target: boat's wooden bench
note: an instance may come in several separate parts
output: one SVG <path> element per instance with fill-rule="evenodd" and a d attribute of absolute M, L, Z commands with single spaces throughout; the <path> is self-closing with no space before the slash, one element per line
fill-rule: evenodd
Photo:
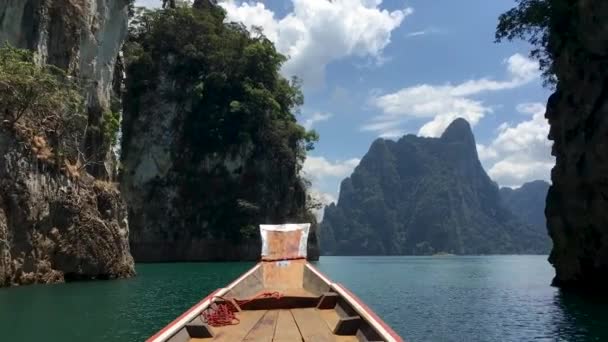
<path fill-rule="evenodd" d="M 285 310 L 247 310 L 237 313 L 240 323 L 234 326 L 212 327 L 213 337 L 201 338 L 190 338 L 190 342 L 227 341 L 273 341 L 282 342 L 305 341 L 315 342 L 334 341 L 361 341 L 354 334 L 346 335 L 339 335 L 334 333 L 332 328 L 339 320 L 332 315 L 333 310 L 321 310 L 314 308 L 300 308 Z"/>
<path fill-rule="evenodd" d="M 315 296 L 302 289 L 296 290 L 289 294 L 305 294 L 305 296 L 288 296 L 280 298 L 262 298 L 253 300 L 244 306 L 240 306 L 231 301 L 229 303 L 237 308 L 236 316 L 239 320 L 239 324 L 234 326 L 214 327 L 207 327 L 199 317 L 195 319 L 186 326 L 191 342 L 216 341 L 351 341 L 382 341 L 348 303 L 335 292 L 327 292 L 319 296 Z M 306 307 L 294 307 L 298 303 L 302 303 L 304 299 Z M 220 299 L 217 303 L 228 303 Z M 273 308 L 263 308 L 264 304 Z M 293 306 L 288 308 L 284 308 L 280 306 Z M 273 300 L 278 302 L 273 305 Z"/>

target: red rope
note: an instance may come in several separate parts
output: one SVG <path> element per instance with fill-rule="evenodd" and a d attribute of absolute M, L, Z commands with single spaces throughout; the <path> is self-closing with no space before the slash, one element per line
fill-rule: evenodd
<path fill-rule="evenodd" d="M 298 260 L 305 260 L 306 258 L 307 257 L 296 256 L 294 257 L 277 257 L 273 258 L 269 257 L 262 257 L 262 261 L 265 262 L 283 261 Z"/>
<path fill-rule="evenodd" d="M 263 292 L 252 298 L 245 300 L 239 300 L 235 299 L 235 302 L 240 306 L 242 306 L 256 299 L 263 298 L 272 298 L 279 299 L 282 297 L 281 293 L 277 292 Z"/>
<path fill-rule="evenodd" d="M 236 317 L 235 313 L 238 310 L 230 302 L 230 301 L 220 296 L 215 297 L 225 301 L 225 303 L 214 303 L 212 304 L 201 312 L 201 316 L 208 325 L 216 327 L 231 325 L 236 325 L 240 323 L 240 320 Z M 234 299 L 238 306 L 242 306 L 256 299 L 263 298 L 274 298 L 279 299 L 283 296 L 278 292 L 263 292 L 250 299 L 244 300 L 240 300 Z"/>
<path fill-rule="evenodd" d="M 240 323 L 239 319 L 235 315 L 236 310 L 233 306 L 226 303 L 221 303 L 219 304 L 213 304 L 202 312 L 201 315 L 207 324 L 211 326 L 216 327 L 230 325 L 235 325 Z"/>

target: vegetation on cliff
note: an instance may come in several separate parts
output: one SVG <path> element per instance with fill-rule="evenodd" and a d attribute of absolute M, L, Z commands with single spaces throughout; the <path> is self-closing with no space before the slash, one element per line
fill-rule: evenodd
<path fill-rule="evenodd" d="M 608 230 L 608 214 L 605 209 L 608 205 L 608 188 L 605 176 L 608 172 L 606 143 L 608 135 L 607 109 L 608 87 L 606 83 L 608 59 L 608 23 L 605 19 L 608 15 L 608 3 L 604 0 L 528 0 L 519 2 L 518 6 L 501 16 L 497 30 L 497 39 L 526 39 L 536 47 L 532 54 L 539 56 L 546 74 L 555 84 L 555 92 L 548 98 L 546 114 L 550 126 L 549 139 L 554 141 L 552 153 L 556 158 L 556 164 L 551 173 L 552 182 L 546 202 L 547 227 L 554 245 L 548 260 L 555 266 L 556 274 L 552 284 L 565 288 L 580 290 L 584 292 L 595 291 L 603 295 L 608 284 Z"/>
<path fill-rule="evenodd" d="M 84 170 L 88 162 L 82 151 L 88 125 L 84 100 L 76 81 L 56 67 L 36 63 L 34 53 L 6 45 L 0 49 L 0 281 L 0 287 L 23 284 L 60 282 L 79 279 L 104 279 L 134 275 L 133 261 L 129 253 L 126 209 L 115 186 L 110 183 L 97 181 Z"/>
<path fill-rule="evenodd" d="M 209 2 L 197 1 L 194 6 L 142 11 L 133 18 L 128 41 L 125 47 L 126 73 L 122 148 L 124 190 L 125 196 L 142 197 L 156 205 L 139 208 L 133 203 L 131 214 L 136 259 L 144 240 L 168 246 L 179 241 L 190 243 L 193 239 L 204 243 L 221 240 L 228 241 L 235 248 L 257 236 L 256 227 L 261 222 L 275 222 L 313 219 L 306 207 L 305 183 L 298 175 L 307 152 L 318 138 L 314 131 L 307 131 L 297 123 L 296 116 L 303 99 L 298 80 L 285 78 L 278 72 L 286 58 L 277 52 L 273 44 L 258 30 L 250 32 L 240 24 L 224 23 L 225 14 L 222 8 Z M 138 123 L 143 121 L 166 126 L 171 132 L 143 132 Z M 161 167 L 144 175 L 141 166 L 149 155 Z M 176 216 L 153 217 L 160 208 Z M 161 201 L 167 192 L 176 195 Z M 158 138 L 144 144 L 158 133 Z M 162 147 L 168 154 L 158 152 Z"/>
<path fill-rule="evenodd" d="M 299 161 L 298 166 L 305 157 L 305 151 L 312 149 L 312 143 L 318 138 L 314 132 L 308 132 L 297 123 L 294 112 L 304 102 L 297 79 L 287 80 L 279 75 L 279 68 L 286 58 L 277 52 L 273 44 L 258 31 L 250 34 L 244 26 L 237 24 L 224 24 L 224 11 L 215 6 L 206 11 L 185 7 L 164 10 L 144 11 L 132 24 L 126 50 L 128 70 L 126 105 L 128 111 L 137 112 L 140 108 L 140 94 L 153 90 L 159 82 L 160 68 L 176 83 L 171 92 L 161 94 L 166 100 L 188 104 L 187 112 L 186 139 L 192 142 L 194 148 L 204 149 L 205 153 L 235 151 L 234 147 L 249 144 L 272 146 L 279 161 L 288 164 Z M 124 138 L 129 139 L 127 131 Z"/>
<path fill-rule="evenodd" d="M 78 167 L 86 165 L 79 147 L 86 133 L 87 125 L 87 117 L 85 111 L 83 98 L 76 83 L 60 69 L 50 65 L 41 66 L 36 63 L 32 52 L 5 45 L 0 50 L 0 115 L 4 125 L 9 127 L 21 139 L 31 144 L 40 159 L 52 163 L 61 168 L 68 166 Z"/>
<path fill-rule="evenodd" d="M 486 174 L 478 159 L 474 138 L 468 123 L 462 119 L 457 119 L 446 130 L 440 138 L 425 138 L 408 135 L 396 141 L 377 139 L 351 176 L 342 181 L 338 203 L 327 206 L 321 228 L 321 249 L 323 253 L 340 255 L 427 254 L 445 253 L 464 254 L 547 253 L 549 245 L 545 230 L 540 231 L 522 222 L 502 202 L 497 185 Z"/>
<path fill-rule="evenodd" d="M 580 50 L 577 36 L 579 27 L 576 16 L 571 15 L 576 12 L 579 1 L 567 0 L 517 0 L 517 6 L 500 15 L 496 33 L 496 41 L 520 39 L 526 40 L 533 45 L 530 56 L 538 60 L 545 79 L 545 85 L 553 86 L 557 83 L 556 68 L 555 62 L 560 52 L 566 49 Z M 579 62 L 584 63 L 583 58 Z"/>

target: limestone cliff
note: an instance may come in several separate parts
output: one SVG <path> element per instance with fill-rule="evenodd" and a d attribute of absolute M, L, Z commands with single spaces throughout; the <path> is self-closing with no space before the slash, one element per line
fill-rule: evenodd
<path fill-rule="evenodd" d="M 131 250 L 136 261 L 219 260 L 257 260 L 260 253 L 258 224 L 294 221 L 314 221 L 314 217 L 306 209 L 307 198 L 304 185 L 298 175 L 304 151 L 304 129 L 298 124 L 291 110 L 301 101 L 299 90 L 277 72 L 282 58 L 264 37 L 253 38 L 240 26 L 223 24 L 223 10 L 209 3 L 196 9 L 184 8 L 160 12 L 137 19 L 146 22 L 146 26 L 134 27 L 126 51 L 127 73 L 123 128 L 121 190 L 128 202 L 131 233 Z M 319 257 L 314 226 L 308 244 L 310 258 Z"/>
<path fill-rule="evenodd" d="M 464 254 L 514 254 L 525 253 L 536 254 L 547 253 L 550 246 L 545 230 L 530 226 L 511 212 L 501 199 L 498 187 L 485 172 L 478 158 L 474 136 L 468 123 L 463 119 L 458 119 L 451 123 L 440 138 L 429 138 L 407 135 L 396 141 L 379 139 L 374 142 L 351 176 L 342 181 L 338 203 L 326 207 L 323 221 L 321 225 L 321 248 L 323 253 L 337 255 L 423 255 L 439 253 Z"/>
<path fill-rule="evenodd" d="M 70 74 L 80 79 L 85 93 L 89 115 L 89 128 L 86 149 L 89 158 L 98 162 L 88 168 L 95 176 L 112 177 L 114 168 L 108 145 L 101 130 L 104 113 L 110 110 L 114 68 L 117 57 L 127 33 L 128 6 L 129 0 L 2 0 L 0 4 L 0 44 L 7 42 L 18 48 L 26 48 L 36 52 L 41 63 L 49 63 L 65 70 Z"/>
<path fill-rule="evenodd" d="M 85 174 L 77 181 L 71 180 L 54 166 L 40 160 L 27 143 L 16 138 L 10 130 L 0 126 L 0 287 L 36 283 L 50 283 L 82 279 L 105 279 L 130 276 L 134 274 L 133 260 L 129 252 L 128 237 L 127 211 L 116 188 L 107 183 L 97 181 Z"/>
<path fill-rule="evenodd" d="M 110 157 L 110 145 L 102 128 L 104 115 L 110 110 L 115 62 L 126 35 L 128 0 L 0 0 L 0 42 L 35 51 L 37 65 L 53 65 L 65 70 L 80 87 L 87 108 L 81 136 L 67 143 L 71 150 L 78 149 L 78 161 L 84 152 L 86 163 L 77 165 L 79 177 L 68 179 L 62 163 L 56 162 L 63 158 L 75 160 L 66 150 L 55 149 L 46 151 L 54 160 L 41 160 L 36 151 L 35 140 L 61 135 L 46 119 L 60 121 L 59 117 L 77 114 L 69 111 L 58 111 L 53 113 L 56 119 L 42 118 L 32 101 L 30 117 L 38 119 L 38 127 L 31 126 L 32 120 L 23 120 L 14 124 L 4 121 L 0 125 L 0 286 L 57 282 L 66 280 L 122 277 L 134 274 L 133 260 L 129 252 L 127 214 L 126 208 L 116 187 L 96 179 L 79 166 L 87 167 L 90 173 L 104 179 L 112 176 L 114 166 Z M 2 113 L 10 113 L 15 108 L 2 108 Z"/>
<path fill-rule="evenodd" d="M 546 214 L 549 231 L 554 244 L 550 259 L 556 270 L 554 284 L 566 288 L 597 289 L 604 292 L 608 285 L 608 41 L 608 2 L 601 0 L 573 0 L 569 11 L 560 17 L 559 26 L 551 27 L 549 51 L 555 56 L 553 68 L 558 81 L 555 93 L 549 98 L 546 115 L 551 127 L 549 138 L 554 141 L 552 153 L 556 158 L 556 165 L 552 171 L 552 183 L 547 200 Z"/>

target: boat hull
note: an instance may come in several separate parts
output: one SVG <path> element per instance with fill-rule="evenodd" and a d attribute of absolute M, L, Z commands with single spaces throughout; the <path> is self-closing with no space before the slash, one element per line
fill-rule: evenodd
<path fill-rule="evenodd" d="M 312 265 L 303 260 L 262 261 L 224 288 L 217 289 L 147 340 L 148 342 L 217 341 L 335 341 L 404 341 L 401 337 L 356 296 L 342 285 L 333 282 Z M 238 324 L 223 326 L 214 326 L 205 321 L 204 313 L 212 312 L 222 305 L 229 305 L 238 320 Z"/>

